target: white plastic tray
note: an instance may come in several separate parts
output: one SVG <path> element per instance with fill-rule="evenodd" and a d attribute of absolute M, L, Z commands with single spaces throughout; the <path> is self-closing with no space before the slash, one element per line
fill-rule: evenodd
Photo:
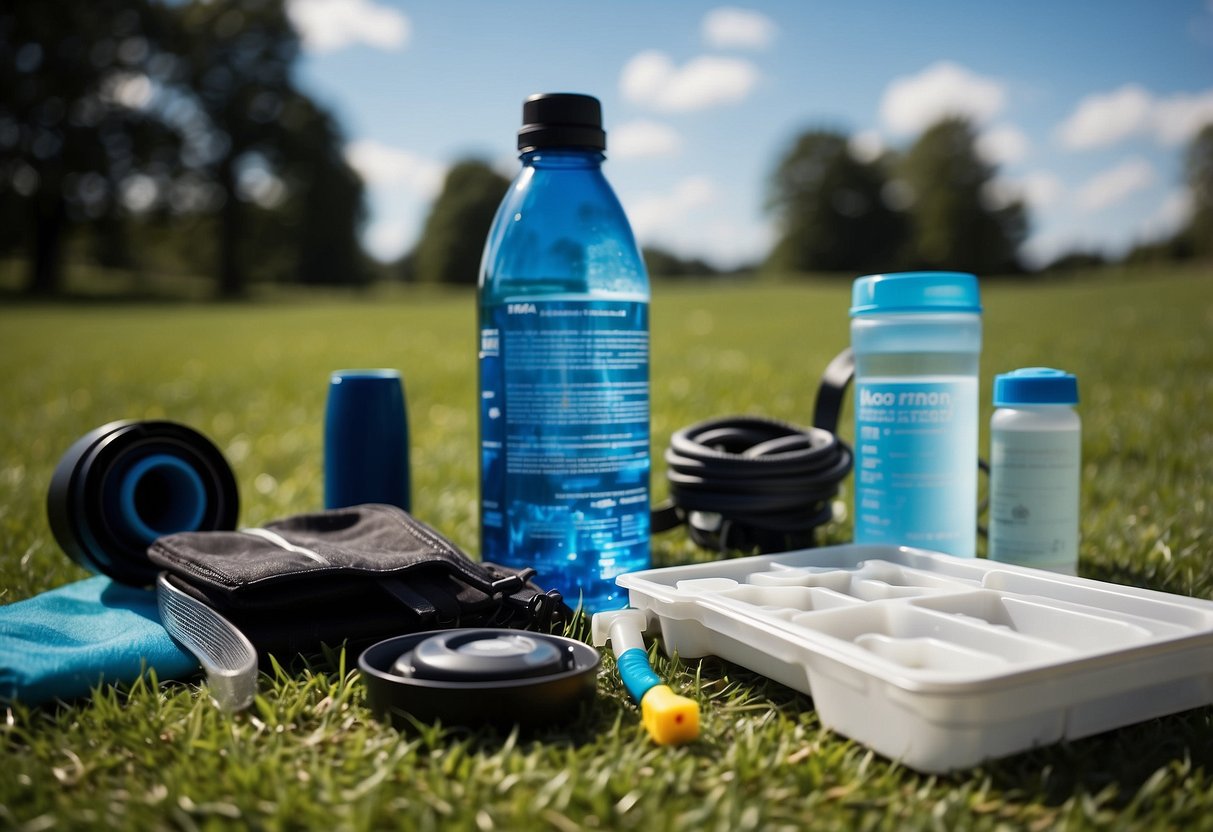
<path fill-rule="evenodd" d="M 617 584 L 629 590 L 631 606 L 647 611 L 650 626 L 659 623 L 665 650 L 689 658 L 715 654 L 810 695 L 825 725 L 917 770 L 940 773 L 1064 739 L 1072 739 L 1213 702 L 1213 602 L 980 560 L 962 559 L 917 549 L 880 546 L 841 546 L 637 572 L 619 576 Z"/>

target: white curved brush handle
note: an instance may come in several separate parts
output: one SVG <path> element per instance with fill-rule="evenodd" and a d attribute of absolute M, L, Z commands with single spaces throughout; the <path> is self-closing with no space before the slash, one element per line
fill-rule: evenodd
<path fill-rule="evenodd" d="M 257 692 L 257 654 L 249 640 L 232 624 L 215 610 L 171 585 L 162 572 L 156 581 L 157 601 L 162 623 L 171 636 L 198 659 L 206 674 L 212 698 L 220 709 L 229 712 L 241 711 L 251 704 Z"/>

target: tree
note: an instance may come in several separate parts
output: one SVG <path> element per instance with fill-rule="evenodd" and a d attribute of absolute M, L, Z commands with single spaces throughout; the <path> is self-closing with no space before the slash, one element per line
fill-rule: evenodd
<path fill-rule="evenodd" d="M 1099 269 L 1108 265 L 1107 257 L 1100 251 L 1077 249 L 1058 255 L 1040 270 L 1046 272 L 1072 272 Z"/>
<path fill-rule="evenodd" d="M 1190 259 L 1196 255 L 1190 236 L 1185 230 L 1165 237 L 1135 244 L 1124 254 L 1120 261 L 1124 264 L 1134 266 L 1166 264 Z"/>
<path fill-rule="evenodd" d="M 1187 153 L 1185 166 L 1187 183 L 1192 202 L 1191 217 L 1186 234 L 1188 244 L 1195 255 L 1206 257 L 1213 255 L 1213 122 L 1203 127 L 1191 142 Z"/>
<path fill-rule="evenodd" d="M 141 199 L 155 177 L 166 173 L 176 152 L 174 133 L 145 107 L 156 85 L 163 83 L 172 64 L 161 48 L 168 26 L 166 9 L 145 0 L 98 0 L 86 3 L 7 3 L 0 6 L 0 214 L 6 229 L 0 240 L 5 248 L 25 247 L 31 267 L 26 291 L 40 295 L 53 294 L 60 289 L 63 254 L 72 225 L 99 223 L 106 225 L 107 257 L 122 260 L 122 198 Z"/>
<path fill-rule="evenodd" d="M 919 138 L 898 164 L 899 180 L 907 190 L 911 223 L 911 244 L 908 256 L 910 265 L 919 268 L 959 269 L 984 274 L 1018 270 L 1017 251 L 1026 235 L 1026 218 L 1022 203 L 1016 200 L 1001 206 L 989 205 L 990 185 L 994 178 L 995 168 L 980 159 L 975 149 L 975 136 L 971 125 L 963 118 L 947 118 L 928 128 Z"/>
<path fill-rule="evenodd" d="M 254 197 L 247 185 L 251 177 L 278 178 L 283 165 L 284 128 L 279 119 L 290 100 L 298 96 L 289 74 L 299 52 L 299 38 L 287 17 L 282 0 L 217 0 L 189 3 L 179 8 L 176 45 L 181 67 L 178 98 L 165 115 L 183 131 L 186 142 L 185 166 L 218 185 L 223 198 L 219 207 L 218 290 L 221 297 L 238 297 L 246 291 L 248 252 L 245 204 Z"/>
<path fill-rule="evenodd" d="M 860 162 L 850 154 L 847 137 L 832 131 L 809 131 L 800 136 L 776 168 L 768 187 L 767 208 L 775 217 L 779 238 L 768 260 L 768 268 L 784 271 L 851 271 L 888 268 L 895 260 L 904 236 L 904 219 L 886 203 L 882 193 L 887 182 L 878 164 Z"/>
<path fill-rule="evenodd" d="M 412 259 L 412 265 L 416 279 L 421 282 L 436 282 L 475 285 L 478 281 L 479 265 L 483 247 L 498 206 L 509 188 L 509 181 L 482 161 L 466 160 L 456 164 L 447 174 L 441 192 L 431 208 Z"/>
<path fill-rule="evenodd" d="M 181 65 L 179 99 L 166 109 L 164 116 L 178 126 L 184 137 L 183 164 L 195 175 L 218 187 L 217 288 L 221 298 L 244 295 L 251 271 L 261 270 L 293 281 L 312 284 L 365 283 L 369 276 L 356 235 L 364 215 L 362 182 L 342 156 L 342 133 L 331 115 L 293 85 L 291 73 L 300 51 L 299 39 L 286 14 L 283 0 L 198 0 L 179 7 L 178 50 Z"/>
<path fill-rule="evenodd" d="M 287 131 L 283 146 L 287 187 L 291 195 L 285 207 L 294 231 L 291 248 L 296 252 L 295 281 L 311 285 L 356 285 L 368 283 L 371 277 L 356 233 L 365 216 L 362 180 L 346 161 L 341 151 L 344 142 L 337 124 L 329 114 L 306 98 L 295 96 L 288 104 L 282 120 Z"/>

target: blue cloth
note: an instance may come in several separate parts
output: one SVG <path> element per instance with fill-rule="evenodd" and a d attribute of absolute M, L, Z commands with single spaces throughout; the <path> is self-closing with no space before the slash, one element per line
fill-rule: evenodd
<path fill-rule="evenodd" d="M 160 623 L 154 591 L 117 584 L 107 577 L 97 577 L 70 584 L 0 608 L 0 699 L 15 699 L 30 704 L 85 695 L 100 682 L 133 682 L 146 669 L 155 669 L 160 679 L 188 678 L 200 669 L 197 661 L 175 643 Z"/>

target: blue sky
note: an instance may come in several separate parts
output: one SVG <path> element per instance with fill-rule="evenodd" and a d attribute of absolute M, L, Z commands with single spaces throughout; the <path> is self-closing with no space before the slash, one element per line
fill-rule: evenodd
<path fill-rule="evenodd" d="M 299 82 L 337 113 L 347 134 L 346 156 L 367 181 L 370 214 L 363 242 L 380 259 L 392 259 L 412 247 L 447 167 L 467 155 L 483 158 L 511 177 L 517 168 L 514 140 L 524 97 L 534 92 L 571 91 L 595 94 L 603 103 L 608 139 L 607 171 L 641 241 L 729 266 L 761 258 L 774 234 L 762 204 L 770 172 L 799 131 L 820 126 L 851 134 L 857 156 L 907 146 L 928 123 L 949 112 L 970 116 L 979 127 L 979 150 L 1000 167 L 988 197 L 994 202 L 1020 195 L 1028 201 L 1032 230 L 1023 254 L 1037 264 L 1076 246 L 1116 252 L 1176 229 L 1184 220 L 1188 199 L 1181 177 L 1186 142 L 1200 125 L 1213 120 L 1213 0 L 975 3 L 970 0 L 722 3 L 448 0 L 287 0 L 306 47 Z"/>

